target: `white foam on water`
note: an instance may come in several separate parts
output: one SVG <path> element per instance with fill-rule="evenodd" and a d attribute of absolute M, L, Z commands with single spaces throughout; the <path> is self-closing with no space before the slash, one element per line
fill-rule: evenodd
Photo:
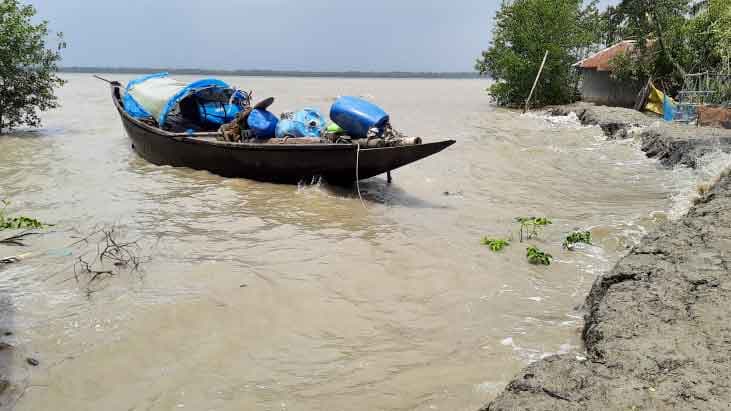
<path fill-rule="evenodd" d="M 306 180 L 300 180 L 297 185 L 297 192 L 300 193 L 312 189 L 318 189 L 322 188 L 324 182 L 322 178 L 318 176 L 316 176 Z"/>
<path fill-rule="evenodd" d="M 575 112 L 572 112 L 565 116 L 555 116 L 545 112 L 536 113 L 532 112 L 521 114 L 521 117 L 533 118 L 545 121 L 551 128 L 568 128 L 577 129 L 592 128 L 597 126 L 588 126 L 582 125 Z"/>
<path fill-rule="evenodd" d="M 724 171 L 731 168 L 731 153 L 726 153 L 720 150 L 718 150 L 701 157 L 698 161 L 696 169 L 691 169 L 684 166 L 679 166 L 674 169 L 672 175 L 672 185 L 673 189 L 672 204 L 669 214 L 670 219 L 673 220 L 684 216 L 690 209 L 694 201 L 698 196 L 697 187 L 702 184 L 711 184 Z"/>
<path fill-rule="evenodd" d="M 519 346 L 514 341 L 512 337 L 507 337 L 501 341 L 501 345 L 512 348 L 513 352 L 517 354 L 522 360 L 528 363 L 532 363 L 554 355 L 562 355 L 577 351 L 580 348 L 569 343 L 561 344 L 556 352 L 538 350 Z"/>
<path fill-rule="evenodd" d="M 492 394 L 496 394 L 505 387 L 505 383 L 489 381 L 485 381 L 474 386 L 474 391 L 477 393 Z"/>
<path fill-rule="evenodd" d="M 631 139 L 636 136 L 638 136 L 649 127 L 645 126 L 634 126 L 634 125 L 629 127 L 627 131 L 629 139 Z"/>

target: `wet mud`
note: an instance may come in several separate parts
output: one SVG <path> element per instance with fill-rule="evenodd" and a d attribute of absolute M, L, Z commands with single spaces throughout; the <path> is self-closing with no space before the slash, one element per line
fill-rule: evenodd
<path fill-rule="evenodd" d="M 553 356 L 534 363 L 522 371 L 493 402 L 482 410 L 614 410 L 681 409 L 714 410 L 727 409 L 731 401 L 731 384 L 727 378 L 731 373 L 731 274 L 731 178 L 727 169 L 708 189 L 703 190 L 685 217 L 667 223 L 646 237 L 608 273 L 596 279 L 585 302 L 585 324 L 582 335 L 587 357 L 572 354 Z M 652 125 L 635 112 L 625 116 L 623 109 L 579 106 L 554 108 L 553 113 L 559 115 L 574 111 L 582 122 L 601 126 L 611 138 L 623 138 L 633 127 L 645 127 L 638 136 L 643 151 L 668 166 L 681 164 L 694 168 L 701 157 L 710 152 L 729 150 L 731 137 L 727 131 L 684 126 Z"/>

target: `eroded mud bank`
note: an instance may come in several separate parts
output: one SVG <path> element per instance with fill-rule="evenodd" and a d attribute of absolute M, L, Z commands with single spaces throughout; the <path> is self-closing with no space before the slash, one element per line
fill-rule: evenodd
<path fill-rule="evenodd" d="M 668 223 L 646 237 L 607 274 L 596 279 L 585 303 L 585 324 L 582 336 L 587 353 L 587 359 L 567 355 L 550 357 L 526 367 L 507 387 L 503 393 L 483 410 L 551 410 L 728 409 L 731 399 L 731 302 L 731 178 L 726 170 L 683 218 Z M 731 152 L 731 133 L 725 130 L 658 124 L 655 119 L 630 110 L 582 105 L 553 108 L 553 114 L 564 115 L 573 111 L 584 124 L 599 125 L 610 138 L 626 138 L 635 133 L 647 155 L 660 160 L 667 166 L 683 164 L 694 168 L 702 156 L 719 150 Z"/>

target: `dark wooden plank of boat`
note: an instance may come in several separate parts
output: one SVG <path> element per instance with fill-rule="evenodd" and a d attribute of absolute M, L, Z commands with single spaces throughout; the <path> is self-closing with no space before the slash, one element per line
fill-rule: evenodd
<path fill-rule="evenodd" d="M 361 149 L 358 154 L 356 146 L 344 144 L 313 144 L 307 145 L 285 144 L 248 144 L 214 141 L 209 133 L 194 133 L 190 134 L 170 133 L 143 123 L 129 116 L 122 107 L 120 87 L 112 85 L 112 97 L 134 149 L 142 157 L 154 164 L 205 170 L 226 177 L 240 177 L 263 181 L 294 183 L 320 176 L 333 183 L 344 184 L 355 181 L 356 158 L 359 160 L 359 178 L 365 179 L 393 170 L 438 152 L 453 144 L 453 140 L 418 145 L 368 149 Z"/>

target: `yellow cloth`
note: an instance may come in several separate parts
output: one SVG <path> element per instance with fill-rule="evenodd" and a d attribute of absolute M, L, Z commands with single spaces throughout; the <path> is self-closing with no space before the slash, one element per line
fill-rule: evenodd
<path fill-rule="evenodd" d="M 653 112 L 661 116 L 665 115 L 664 114 L 664 100 L 665 96 L 663 92 L 657 89 L 654 84 L 650 84 L 650 93 L 648 94 L 647 103 L 645 107 L 645 110 Z M 673 105 L 677 104 L 672 98 L 668 97 L 668 98 Z"/>

